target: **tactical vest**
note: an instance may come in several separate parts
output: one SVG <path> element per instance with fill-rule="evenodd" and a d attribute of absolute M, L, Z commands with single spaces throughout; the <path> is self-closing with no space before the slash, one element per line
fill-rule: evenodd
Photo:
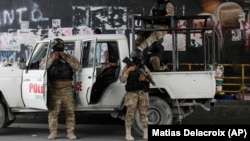
<path fill-rule="evenodd" d="M 73 72 L 74 74 L 73 70 L 67 62 L 61 59 L 56 59 L 58 60 L 54 61 L 50 68 L 48 70 L 48 80 L 51 82 L 62 81 L 66 81 L 73 80 Z"/>
<path fill-rule="evenodd" d="M 128 76 L 126 85 L 125 87 L 126 91 L 137 91 L 142 90 L 146 92 L 150 91 L 149 90 L 149 82 L 145 81 L 144 83 L 144 81 L 140 81 L 139 78 L 140 73 L 136 70 L 131 72 L 130 72 Z"/>

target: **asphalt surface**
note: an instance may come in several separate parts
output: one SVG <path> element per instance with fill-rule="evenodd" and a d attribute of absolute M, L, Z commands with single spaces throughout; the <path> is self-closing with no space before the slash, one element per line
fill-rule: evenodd
<path fill-rule="evenodd" d="M 204 110 L 199 107 L 195 108 L 193 113 L 181 121 L 181 123 L 175 123 L 173 124 L 192 125 L 226 125 L 230 124 L 235 125 L 245 125 L 250 126 L 250 101 L 230 100 L 223 101 L 218 101 L 216 105 L 209 112 Z M 120 141 L 125 140 L 125 134 L 124 123 L 122 120 L 113 118 L 107 114 L 97 114 L 77 113 L 76 120 L 76 130 L 75 132 L 77 136 L 79 141 Z M 49 133 L 47 121 L 47 113 L 41 113 L 34 116 L 19 116 L 13 124 L 6 128 L 0 130 L 0 141 L 42 141 L 46 140 Z M 59 123 L 58 136 L 57 140 L 61 141 L 68 140 L 66 137 L 66 130 L 64 117 L 62 114 L 59 119 Z M 142 141 L 142 137 L 138 136 L 135 136 L 136 141 Z"/>
<path fill-rule="evenodd" d="M 216 104 L 212 109 L 211 107 L 211 111 L 205 111 L 199 107 L 195 107 L 194 113 L 189 116 L 182 121 L 182 124 L 200 124 L 219 125 L 250 125 L 250 100 L 218 100 Z"/>
<path fill-rule="evenodd" d="M 15 123 L 5 129 L 1 129 L 0 132 L 0 140 L 3 141 L 42 141 L 47 140 L 47 138 L 49 134 L 48 125 L 43 123 L 42 124 L 26 123 Z M 99 125 L 80 124 L 76 125 L 76 129 L 75 133 L 77 137 L 77 140 L 82 141 L 122 141 L 125 139 L 124 134 L 124 126 L 122 125 Z M 60 141 L 64 141 L 69 140 L 66 136 L 66 129 L 64 124 L 60 124 L 58 130 L 58 135 L 56 140 Z M 135 137 L 136 141 L 141 141 L 143 137 Z"/>

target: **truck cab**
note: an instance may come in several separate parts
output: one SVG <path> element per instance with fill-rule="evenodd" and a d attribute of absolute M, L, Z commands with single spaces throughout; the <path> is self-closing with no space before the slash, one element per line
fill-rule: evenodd
<path fill-rule="evenodd" d="M 96 35 L 92 37 L 90 36 L 85 37 L 83 36 L 64 37 L 60 37 L 65 43 L 65 52 L 72 55 L 76 56 L 80 63 L 80 69 L 74 73 L 74 77 L 75 97 L 77 105 L 76 106 L 76 110 L 80 111 L 83 110 L 96 110 L 113 111 L 121 105 L 121 99 L 123 99 L 124 87 L 118 80 L 120 70 L 123 64 L 120 62 L 121 58 L 128 54 L 126 37 L 123 35 L 119 35 L 108 37 L 112 35 Z M 51 55 L 50 39 L 46 39 L 37 43 L 31 56 L 26 65 L 26 67 L 23 73 L 23 77 L 22 92 L 24 100 L 25 107 L 37 108 L 47 110 L 47 71 L 39 68 L 39 64 L 42 58 L 49 59 Z M 112 62 L 110 62 L 109 67 L 103 68 L 100 62 L 100 55 L 96 53 L 101 49 L 97 46 L 97 42 L 99 43 L 104 42 L 108 44 L 109 53 L 113 58 Z"/>
<path fill-rule="evenodd" d="M 73 55 L 80 61 L 80 69 L 74 73 L 74 80 L 73 85 L 75 89 L 76 111 L 92 111 L 113 112 L 120 108 L 125 91 L 123 86 L 118 79 L 120 71 L 125 64 L 120 62 L 122 57 L 123 58 L 129 54 L 127 38 L 123 35 L 109 34 L 103 34 L 99 35 L 77 36 L 68 36 L 58 37 L 65 41 L 65 53 Z M 48 60 L 51 56 L 51 40 L 54 38 L 49 38 L 37 42 L 33 49 L 32 53 L 29 58 L 25 63 L 20 64 L 21 68 L 11 67 L 5 67 L 1 68 L 2 72 L 0 76 L 1 85 L 0 88 L 1 99 L 0 108 L 0 123 L 1 127 L 7 126 L 15 120 L 16 113 L 26 113 L 47 112 L 47 90 L 47 70 L 38 68 L 42 59 Z M 100 55 L 97 53 L 99 48 L 98 48 L 97 43 L 101 43 L 104 42 L 108 44 L 108 48 L 111 60 L 108 68 L 104 68 L 100 62 Z"/>

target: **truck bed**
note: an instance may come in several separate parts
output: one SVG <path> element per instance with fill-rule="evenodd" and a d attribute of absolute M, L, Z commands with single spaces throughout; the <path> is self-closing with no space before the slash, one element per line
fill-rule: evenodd
<path fill-rule="evenodd" d="M 171 99 L 199 99 L 214 98 L 216 91 L 215 72 L 213 71 L 191 71 L 193 72 L 185 71 L 177 72 L 179 71 L 175 72 L 152 72 L 153 78 L 153 79 L 158 87 L 164 89 L 168 92 Z M 157 87 L 155 86 L 150 86 L 153 87 Z"/>

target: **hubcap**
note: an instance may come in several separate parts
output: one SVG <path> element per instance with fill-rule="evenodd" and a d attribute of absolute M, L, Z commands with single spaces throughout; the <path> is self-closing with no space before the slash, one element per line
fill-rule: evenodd
<path fill-rule="evenodd" d="M 161 118 L 160 113 L 157 109 L 153 108 L 149 108 L 151 109 L 148 109 L 148 116 L 149 124 L 154 125 L 156 125 L 160 123 Z"/>

